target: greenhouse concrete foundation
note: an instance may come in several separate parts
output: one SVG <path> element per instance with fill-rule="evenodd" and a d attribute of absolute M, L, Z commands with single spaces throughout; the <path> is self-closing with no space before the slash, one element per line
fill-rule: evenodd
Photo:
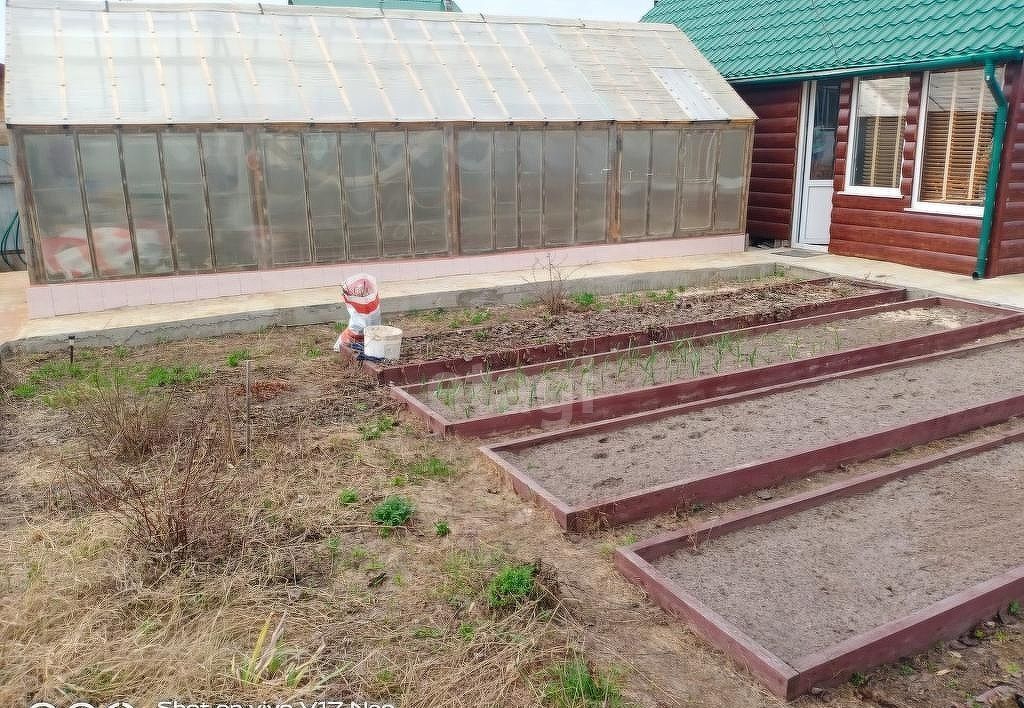
<path fill-rule="evenodd" d="M 274 292 L 340 285 L 347 278 L 361 272 L 371 272 L 380 283 L 425 278 L 440 278 L 464 275 L 478 275 L 536 268 L 538 279 L 547 278 L 548 257 L 557 268 L 569 269 L 585 265 L 631 260 L 744 252 L 745 234 L 726 235 L 537 250 L 471 256 L 371 261 L 272 270 L 184 275 L 33 285 L 28 288 L 29 318 L 100 311 L 119 307 L 185 302 L 222 297 Z"/>

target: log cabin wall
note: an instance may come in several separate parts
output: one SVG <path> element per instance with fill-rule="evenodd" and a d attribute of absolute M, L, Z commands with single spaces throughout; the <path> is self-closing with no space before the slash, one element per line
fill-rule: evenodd
<path fill-rule="evenodd" d="M 988 275 L 994 276 L 1020 273 L 1024 273 L 1024 71 L 1020 62 L 1007 67 L 1005 92 L 1010 103 L 997 199 L 997 209 L 993 228 L 991 253 Z"/>
<path fill-rule="evenodd" d="M 911 74 L 907 120 L 905 125 L 901 181 L 901 198 L 844 194 L 850 125 L 853 81 L 849 79 L 842 82 L 836 152 L 835 179 L 829 252 L 838 254 L 892 262 L 961 274 L 970 274 L 975 266 L 981 219 L 906 211 L 911 205 L 920 116 L 923 74 Z"/>
<path fill-rule="evenodd" d="M 734 85 L 735 89 L 758 117 L 755 127 L 747 220 L 747 229 L 751 238 L 789 241 L 792 230 L 802 84 L 798 82 L 785 84 L 759 85 Z"/>

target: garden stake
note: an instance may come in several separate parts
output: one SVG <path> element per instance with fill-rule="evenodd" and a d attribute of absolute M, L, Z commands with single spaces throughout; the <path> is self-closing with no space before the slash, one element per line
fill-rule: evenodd
<path fill-rule="evenodd" d="M 246 454 L 251 460 L 251 446 L 250 448 L 251 437 L 251 359 L 246 359 L 244 366 L 244 379 L 246 414 L 246 429 L 245 442 Z"/>

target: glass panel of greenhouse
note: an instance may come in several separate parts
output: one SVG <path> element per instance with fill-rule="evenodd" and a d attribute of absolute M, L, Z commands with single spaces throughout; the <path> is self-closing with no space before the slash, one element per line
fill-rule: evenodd
<path fill-rule="evenodd" d="M 63 0 L 9 0 L 6 104 L 36 283 L 286 268 L 306 265 L 494 253 L 530 249 L 743 233 L 754 114 L 675 26 L 297 6 L 137 4 Z"/>

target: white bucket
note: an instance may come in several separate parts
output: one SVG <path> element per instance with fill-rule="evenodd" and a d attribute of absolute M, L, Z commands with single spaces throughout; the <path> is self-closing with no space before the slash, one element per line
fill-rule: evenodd
<path fill-rule="evenodd" d="M 365 327 L 363 334 L 364 355 L 369 358 L 388 360 L 394 361 L 399 359 L 400 355 L 403 332 L 400 328 L 383 325 Z"/>

